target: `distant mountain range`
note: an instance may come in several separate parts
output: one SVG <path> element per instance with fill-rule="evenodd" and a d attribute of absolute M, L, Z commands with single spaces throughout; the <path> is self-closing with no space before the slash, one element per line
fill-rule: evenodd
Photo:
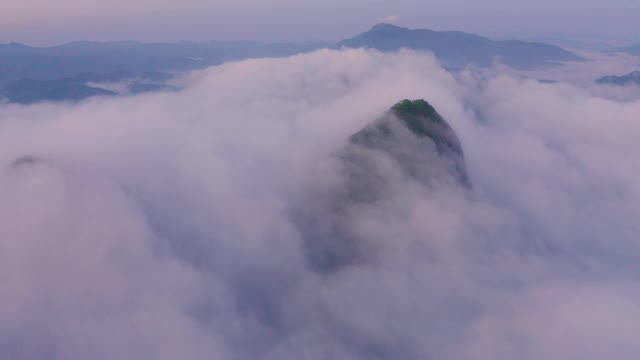
<path fill-rule="evenodd" d="M 597 79 L 596 82 L 600 84 L 611 85 L 623 86 L 632 85 L 640 85 L 640 71 L 635 71 L 628 74 L 621 76 L 607 76 Z"/>
<path fill-rule="evenodd" d="M 568 61 L 583 61 L 584 59 L 568 51 L 556 46 L 547 44 L 526 42 L 514 40 L 494 41 L 478 35 L 452 31 L 441 32 L 423 29 L 409 29 L 387 24 L 378 24 L 368 31 L 350 39 L 344 40 L 338 43 L 336 47 L 363 48 L 372 48 L 382 51 L 396 51 L 403 48 L 432 51 L 439 60 L 447 67 L 458 68 L 473 64 L 480 66 L 489 66 L 497 59 L 503 63 L 518 68 L 524 68 L 541 67 Z"/>
<path fill-rule="evenodd" d="M 42 101 L 80 100 L 97 95 L 115 95 L 114 91 L 94 85 L 98 83 L 113 83 L 128 80 L 127 93 L 135 93 L 171 89 L 165 82 L 176 73 L 212 66 L 229 61 L 267 57 L 283 57 L 308 52 L 322 48 L 372 48 L 382 51 L 395 51 L 402 48 L 430 51 L 448 68 L 453 69 L 473 64 L 480 66 L 489 66 L 497 59 L 503 63 L 518 68 L 540 67 L 567 61 L 582 61 L 580 57 L 557 46 L 519 41 L 495 41 L 476 35 L 459 32 L 439 32 L 428 30 L 412 30 L 388 24 L 379 24 L 364 33 L 331 46 L 324 44 L 291 44 L 283 43 L 267 44 L 249 41 L 211 42 L 145 43 L 131 41 L 101 42 L 80 41 L 51 47 L 33 47 L 16 43 L 0 46 L 0 99 L 26 104 Z"/>
<path fill-rule="evenodd" d="M 171 89 L 165 82 L 176 73 L 207 67 L 229 61 L 263 57 L 283 57 L 314 50 L 325 46 L 316 44 L 297 45 L 293 44 L 265 44 L 247 41 L 223 42 L 144 43 L 131 41 L 105 42 L 95 42 L 81 41 L 50 47 L 35 47 L 14 43 L 0 46 L 0 101 L 28 104 L 43 101 L 75 101 L 98 95 L 116 95 L 115 91 L 87 85 L 89 83 L 112 83 L 131 80 L 126 88 L 127 94 Z"/>
<path fill-rule="evenodd" d="M 102 88 L 92 87 L 80 82 L 69 81 L 68 79 L 52 80 L 43 80 L 23 79 L 8 85 L 4 88 L 0 90 L 0 98 L 5 98 L 10 102 L 22 104 L 31 104 L 43 101 L 76 101 L 83 100 L 90 97 L 103 95 L 110 96 L 116 95 L 116 93 Z"/>
<path fill-rule="evenodd" d="M 83 41 L 70 43 L 58 46 L 39 48 L 13 43 L 6 45 L 0 45 L 0 86 L 26 78 L 41 80 L 53 80 L 77 75 L 83 73 L 95 73 L 99 74 L 118 73 L 141 74 L 139 73 L 182 71 L 206 67 L 229 61 L 251 58 L 287 56 L 317 49 L 319 45 L 269 44 L 242 41 L 234 42 L 189 42 L 167 43 L 145 43 L 129 41 L 109 42 L 91 42 Z"/>
<path fill-rule="evenodd" d="M 5 98 L 8 102 L 23 104 L 31 104 L 43 101 L 80 101 L 95 96 L 110 96 L 136 94 L 155 91 L 168 90 L 175 90 L 173 86 L 165 83 L 174 76 L 168 73 L 154 72 L 146 72 L 137 74 L 129 72 L 114 72 L 105 74 L 85 73 L 60 79 L 50 80 L 36 80 L 28 78 L 13 82 L 0 89 L 0 99 Z M 120 93 L 109 89 L 110 85 L 117 84 L 121 82 Z"/>
<path fill-rule="evenodd" d="M 640 43 L 634 45 L 618 49 L 618 51 L 624 52 L 633 55 L 640 55 Z"/>

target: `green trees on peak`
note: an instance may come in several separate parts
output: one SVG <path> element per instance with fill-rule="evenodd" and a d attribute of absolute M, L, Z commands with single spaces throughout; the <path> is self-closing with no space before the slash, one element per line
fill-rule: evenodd
<path fill-rule="evenodd" d="M 444 120 L 431 104 L 422 99 L 412 101 L 407 99 L 405 99 L 394 105 L 391 109 L 394 114 L 403 121 L 412 132 L 418 136 L 429 136 L 425 121 L 429 121 L 446 126 Z"/>

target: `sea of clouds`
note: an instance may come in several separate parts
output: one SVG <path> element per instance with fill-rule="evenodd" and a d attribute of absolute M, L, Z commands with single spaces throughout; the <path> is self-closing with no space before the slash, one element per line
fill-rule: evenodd
<path fill-rule="evenodd" d="M 619 101 L 567 83 L 545 84 L 504 74 L 449 74 L 429 55 L 410 52 L 387 54 L 364 50 L 322 51 L 288 58 L 250 60 L 213 67 L 183 77 L 182 91 L 117 98 L 94 99 L 78 104 L 0 105 L 0 359 L 167 359 L 283 360 L 304 359 L 474 359 L 481 360 L 594 359 L 638 359 L 640 347 L 640 100 Z M 463 146 L 472 189 L 464 189 L 448 183 L 425 185 L 401 174 L 391 165 L 383 175 L 392 186 L 377 201 L 335 210 L 328 200 L 345 181 L 337 154 L 354 134 L 403 98 L 426 98 L 455 130 Z M 315 267 L 309 255 L 326 244 L 335 252 L 346 251 L 350 260 L 330 268 Z M 346 230 L 353 241 L 342 248 L 319 224 Z M 316 221 L 307 228 L 301 214 Z"/>

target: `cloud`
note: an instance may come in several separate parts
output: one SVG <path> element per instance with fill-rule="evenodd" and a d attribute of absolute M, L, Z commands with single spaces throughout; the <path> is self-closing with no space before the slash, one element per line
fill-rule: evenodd
<path fill-rule="evenodd" d="M 384 54 L 362 50 L 336 51 L 325 50 L 289 58 L 252 60 L 216 66 L 181 79 L 186 86 L 178 92 L 92 100 L 76 105 L 2 105 L 0 120 L 0 282 L 4 285 L 0 308 L 0 352 L 14 359 L 211 359 L 408 359 L 439 358 L 443 359 L 638 358 L 638 304 L 638 224 L 640 197 L 638 148 L 640 103 L 610 101 L 568 84 L 542 84 L 505 75 L 453 78 L 429 55 L 410 52 Z M 380 169 L 390 190 L 374 203 L 350 206 L 338 214 L 331 201 L 345 184 L 339 155 L 350 135 L 370 123 L 401 98 L 426 98 L 446 118 L 461 139 L 474 188 L 470 191 L 451 186 L 418 183 L 391 165 Z M 336 243 L 320 226 L 305 226 L 301 214 L 340 228 L 355 245 L 343 249 L 358 260 L 325 272 L 309 262 L 310 241 L 321 248 Z M 385 165 L 384 155 L 367 155 Z"/>
<path fill-rule="evenodd" d="M 395 23 L 399 21 L 399 16 L 395 15 L 390 15 L 386 17 L 380 19 L 380 22 L 385 23 Z"/>

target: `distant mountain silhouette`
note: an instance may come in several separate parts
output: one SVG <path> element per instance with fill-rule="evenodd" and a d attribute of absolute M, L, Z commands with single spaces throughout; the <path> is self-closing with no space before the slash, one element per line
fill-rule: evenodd
<path fill-rule="evenodd" d="M 124 71 L 104 74 L 82 73 L 75 76 L 52 80 L 46 80 L 24 79 L 10 83 L 0 90 L 0 101 L 4 100 L 12 103 L 29 104 L 45 101 L 57 102 L 62 101 L 78 101 L 94 96 L 109 96 L 146 93 L 147 92 L 176 90 L 174 86 L 164 83 L 174 77 L 173 75 L 159 72 L 146 72 L 137 74 Z M 122 94 L 100 87 L 122 82 Z"/>
<path fill-rule="evenodd" d="M 82 73 L 91 73 L 102 74 L 124 72 L 133 77 L 143 73 L 156 72 L 176 72 L 208 67 L 228 61 L 262 57 L 283 57 L 313 50 L 323 46 L 316 44 L 301 45 L 291 44 L 267 44 L 246 41 L 216 42 L 143 43 L 133 41 L 99 42 L 80 41 L 57 46 L 40 48 L 14 43 L 0 46 L 0 87 L 25 78 L 37 80 L 53 80 L 75 76 Z"/>
<path fill-rule="evenodd" d="M 597 79 L 596 82 L 600 84 L 611 85 L 623 86 L 632 85 L 640 85 L 640 71 L 635 71 L 628 74 L 621 76 L 607 76 Z"/>
<path fill-rule="evenodd" d="M 131 41 L 97 42 L 79 41 L 51 47 L 33 47 L 18 43 L 0 44 L 0 97 L 12 102 L 29 103 L 41 101 L 74 101 L 97 95 L 115 95 L 113 91 L 90 85 L 96 83 L 114 83 L 128 81 L 126 94 L 174 89 L 165 83 L 176 73 L 217 65 L 225 62 L 253 58 L 284 57 L 328 47 L 324 44 L 298 44 L 276 43 L 268 44 L 250 41 L 151 43 Z M 483 66 L 491 65 L 497 59 L 506 64 L 520 68 L 540 67 L 565 61 L 579 61 L 583 59 L 570 52 L 551 45 L 518 41 L 495 41 L 476 35 L 459 32 L 439 32 L 428 30 L 412 30 L 388 24 L 379 24 L 368 31 L 353 38 L 339 42 L 332 48 L 373 48 L 383 51 L 394 51 L 404 48 L 431 51 L 448 69 L 456 69 L 472 64 Z"/>
<path fill-rule="evenodd" d="M 117 93 L 107 90 L 89 86 L 79 82 L 68 79 L 52 80 L 44 80 L 24 79 L 13 83 L 0 90 L 0 99 L 5 99 L 10 102 L 22 104 L 31 104 L 43 101 L 78 101 L 95 96 L 113 96 Z"/>
<path fill-rule="evenodd" d="M 640 43 L 630 46 L 617 49 L 617 51 L 627 53 L 633 55 L 640 55 Z"/>
<path fill-rule="evenodd" d="M 410 29 L 388 24 L 380 24 L 375 26 L 368 31 L 350 39 L 344 40 L 338 43 L 336 47 L 363 48 L 372 48 L 382 51 L 396 51 L 402 48 L 431 51 L 445 66 L 457 68 L 472 64 L 480 66 L 489 66 L 498 58 L 502 63 L 519 68 L 527 68 L 547 66 L 558 62 L 573 61 L 580 61 L 584 59 L 568 51 L 553 45 L 526 42 L 514 40 L 496 41 L 477 35 L 454 31 L 435 31 L 424 29 Z"/>

